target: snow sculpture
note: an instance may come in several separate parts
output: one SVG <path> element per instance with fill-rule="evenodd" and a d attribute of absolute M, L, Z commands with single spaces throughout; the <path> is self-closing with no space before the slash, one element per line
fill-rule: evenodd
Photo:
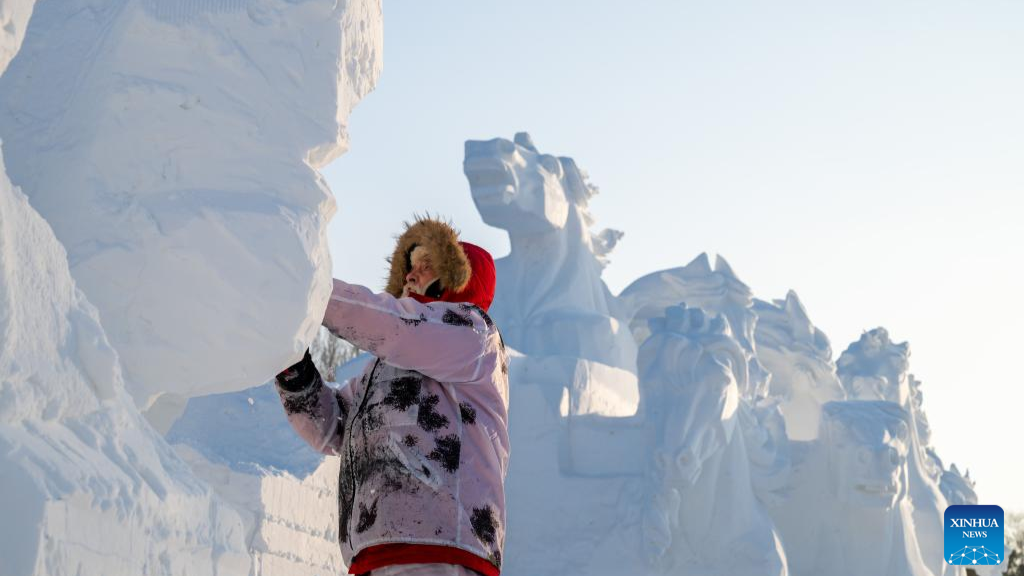
<path fill-rule="evenodd" d="M 598 189 L 587 181 L 587 174 L 570 158 L 540 154 L 527 133 L 518 133 L 513 140 L 466 141 L 464 167 L 475 205 L 486 223 L 507 230 L 511 245 L 510 255 L 496 259 L 497 289 L 490 313 L 500 327 L 506 344 L 527 356 L 514 364 L 524 372 L 524 378 L 539 385 L 549 406 L 570 418 L 590 414 L 625 416 L 635 413 L 637 406 L 636 350 L 621 308 L 600 277 L 608 256 L 622 234 L 611 229 L 594 234 L 589 230 L 595 221 L 586 204 Z M 569 433 L 564 465 L 578 473 L 602 472 L 572 465 L 574 435 Z"/>
<path fill-rule="evenodd" d="M 330 290 L 330 264 L 324 228 L 335 209 L 333 197 L 317 170 L 346 149 L 346 115 L 373 86 L 381 66 L 381 8 L 379 0 L 260 1 L 66 0 L 38 4 L 22 51 L 0 82 L 0 134 L 4 135 L 9 171 L 66 247 L 75 279 L 97 308 L 121 358 L 133 398 L 167 425 L 189 396 L 243 389 L 261 383 L 294 360 L 316 333 Z"/>
<path fill-rule="evenodd" d="M 920 399 L 920 393 L 909 372 L 909 345 L 905 342 L 897 344 L 892 342 L 887 331 L 881 327 L 865 333 L 845 350 L 837 362 L 837 373 L 850 398 L 858 400 L 884 400 L 896 403 L 909 414 L 910 434 L 908 465 L 909 498 L 913 511 L 913 518 L 923 558 L 935 576 L 941 576 L 954 570 L 943 561 L 943 514 L 948 504 L 939 487 L 939 472 L 926 450 L 928 438 L 922 438 L 922 432 L 927 430 L 920 405 L 915 405 L 915 394 Z"/>
<path fill-rule="evenodd" d="M 938 483 L 940 489 L 948 504 L 977 504 L 978 500 L 974 488 L 975 484 L 968 475 L 962 475 L 954 463 L 949 470 L 945 468 L 942 460 L 931 443 L 931 428 L 923 407 L 923 393 L 921 389 L 921 381 L 909 373 L 908 379 L 912 412 L 919 441 L 924 448 L 925 457 L 922 461 L 927 475 L 934 481 Z"/>
<path fill-rule="evenodd" d="M 755 347 L 754 332 L 757 317 L 751 309 L 753 301 L 751 289 L 740 280 L 723 257 L 717 256 L 713 270 L 705 252 L 685 266 L 651 273 L 636 280 L 624 289 L 619 296 L 621 302 L 628 312 L 630 320 L 630 327 L 637 342 L 641 343 L 649 336 L 648 320 L 661 314 L 665 308 L 682 302 L 691 307 L 696 307 L 723 316 L 728 322 L 731 332 L 748 356 L 750 380 L 741 392 L 745 397 L 752 398 L 764 397 L 767 393 L 768 373 L 758 360 Z"/>
<path fill-rule="evenodd" d="M 837 377 L 829 340 L 825 334 L 811 323 L 805 309 L 795 292 L 790 291 L 784 300 L 770 302 L 754 299 L 753 310 L 757 317 L 755 336 L 758 357 L 770 373 L 769 397 L 781 399 L 780 405 L 789 439 L 794 440 L 813 440 L 818 434 L 822 406 L 829 401 L 844 400 L 846 395 Z"/>
<path fill-rule="evenodd" d="M 337 541 L 338 511 L 336 498 L 339 458 L 321 458 L 319 464 L 311 473 L 294 476 L 288 470 L 266 469 L 249 473 L 208 460 L 190 446 L 176 443 L 175 450 L 188 464 L 199 478 L 206 482 L 241 514 L 252 564 L 256 571 L 249 574 L 300 576 L 338 575 L 347 573 Z M 283 457 L 283 452 L 275 448 L 274 453 Z M 234 396 L 242 393 L 229 393 L 224 396 Z"/>
<path fill-rule="evenodd" d="M 608 256 L 623 233 L 607 229 L 595 235 L 589 230 L 595 221 L 586 205 L 597 189 L 571 158 L 540 154 L 527 133 L 517 133 L 514 142 L 504 139 L 466 142 L 464 168 L 475 204 L 485 222 L 508 232 L 511 245 L 510 255 L 496 260 L 498 286 L 491 312 L 509 345 L 525 354 L 536 356 L 556 355 L 593 361 L 635 374 L 636 348 L 626 327 L 621 309 L 600 277 Z"/>
<path fill-rule="evenodd" d="M 0 76 L 4 73 L 8 65 L 20 48 L 24 35 L 26 27 L 33 10 L 35 0 L 0 0 Z"/>
<path fill-rule="evenodd" d="M 118 356 L 108 342 L 97 313 L 71 278 L 64 250 L 45 221 L 29 204 L 27 197 L 9 183 L 0 160 L 0 536 L 0 573 L 21 575 L 161 573 L 246 576 L 251 568 L 241 518 L 212 494 L 141 417 L 125 390 Z"/>
<path fill-rule="evenodd" d="M 720 256 L 716 257 L 715 266 L 711 267 L 707 254 L 701 254 L 686 266 L 648 274 L 633 282 L 620 294 L 619 299 L 630 315 L 630 326 L 636 341 L 640 344 L 650 336 L 649 321 L 662 314 L 665 308 L 679 302 L 721 315 L 729 327 L 730 334 L 740 344 L 747 362 L 747 377 L 739 389 L 744 401 L 738 414 L 746 441 L 752 476 L 757 495 L 766 504 L 778 501 L 786 490 L 790 471 L 788 448 L 789 438 L 777 398 L 768 397 L 769 372 L 760 362 L 754 339 L 757 317 L 752 308 L 753 302 L 751 289 L 739 279 L 726 260 Z"/>
<path fill-rule="evenodd" d="M 911 449 L 911 426 L 907 412 L 894 403 L 878 401 L 829 402 L 824 406 L 819 437 L 815 442 L 804 443 L 799 465 L 801 470 L 791 498 L 785 507 L 772 510 L 786 549 L 792 576 L 827 574 L 839 576 L 879 575 L 890 576 L 931 576 L 914 533 L 911 504 L 908 498 L 908 454 Z"/>
<path fill-rule="evenodd" d="M 780 408 L 779 400 L 775 398 L 761 398 L 757 399 L 744 399 L 739 408 L 739 427 L 744 435 L 744 444 L 747 451 L 753 487 L 758 498 L 765 506 L 779 505 L 787 499 L 793 470 L 791 454 L 791 441 L 788 435 L 785 418 Z"/>
<path fill-rule="evenodd" d="M 639 360 L 642 391 L 641 410 L 649 431 L 649 489 L 643 522 L 643 543 L 647 559 L 672 574 L 785 574 L 785 559 L 772 522 L 752 490 L 743 435 L 736 432 L 741 389 L 747 380 L 747 358 L 740 346 L 729 334 L 727 324 L 721 316 L 709 316 L 698 308 L 668 307 L 663 318 L 651 318 L 651 335 L 640 349 Z"/>
<path fill-rule="evenodd" d="M 979 503 L 975 488 L 975 481 L 971 479 L 969 470 L 962 474 L 956 464 L 952 464 L 950 469 L 942 471 L 940 479 L 940 490 L 950 505 L 975 505 Z M 941 469 L 941 459 L 939 462 Z"/>

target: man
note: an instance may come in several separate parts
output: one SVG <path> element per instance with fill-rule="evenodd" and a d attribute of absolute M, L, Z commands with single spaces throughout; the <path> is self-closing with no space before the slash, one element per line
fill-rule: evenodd
<path fill-rule="evenodd" d="M 276 376 L 278 390 L 292 426 L 313 448 L 342 458 L 339 485 L 339 543 L 350 574 L 421 576 L 498 576 L 505 532 L 504 479 L 510 454 L 507 427 L 508 391 L 508 359 L 499 332 L 486 312 L 494 296 L 495 278 L 493 258 L 480 247 L 461 241 L 450 225 L 435 219 L 421 218 L 405 228 L 390 259 L 391 268 L 386 291 L 375 295 L 369 289 L 336 280 L 323 323 L 331 332 L 376 356 L 360 376 L 336 388 L 325 386 L 307 351 L 303 360 Z"/>

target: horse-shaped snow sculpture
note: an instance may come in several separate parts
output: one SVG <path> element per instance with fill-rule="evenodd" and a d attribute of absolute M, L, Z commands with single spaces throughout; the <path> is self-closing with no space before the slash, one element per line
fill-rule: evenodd
<path fill-rule="evenodd" d="M 750 469 L 740 415 L 746 401 L 739 394 L 748 377 L 747 357 L 721 316 L 709 316 L 698 308 L 668 307 L 663 318 L 651 319 L 651 335 L 640 348 L 641 399 L 640 412 L 648 438 L 648 487 L 642 523 L 642 540 L 645 557 L 663 572 L 676 574 L 768 575 L 786 574 L 786 561 L 769 515 L 753 491 Z"/>
<path fill-rule="evenodd" d="M 508 231 L 512 252 L 496 260 L 497 288 L 491 311 L 508 345 L 527 355 L 579 358 L 615 367 L 635 375 L 636 349 L 620 306 L 600 277 L 608 255 L 623 233 L 609 229 L 596 234 L 589 231 L 594 222 L 586 204 L 597 191 L 571 158 L 540 154 L 527 133 L 517 133 L 514 140 L 466 141 L 464 168 L 476 206 L 485 223 Z"/>
<path fill-rule="evenodd" d="M 821 574 L 856 576 L 867 574 L 882 576 L 935 576 L 929 569 L 917 536 L 909 494 L 911 483 L 908 457 L 912 449 L 911 424 L 908 413 L 895 403 L 883 401 L 840 401 L 827 403 L 823 408 L 820 431 L 815 441 L 798 443 L 800 456 L 796 458 L 797 473 L 792 496 L 785 506 L 770 509 L 786 547 L 790 571 L 793 576 L 815 576 Z"/>
<path fill-rule="evenodd" d="M 713 269 L 706 253 L 702 253 L 685 266 L 653 272 L 636 279 L 620 293 L 619 300 L 627 315 L 636 341 L 641 344 L 649 335 L 648 319 L 661 315 L 665 307 L 681 303 L 721 315 L 729 325 L 732 335 L 745 352 L 748 362 L 749 379 L 740 393 L 747 398 L 759 398 L 767 396 L 768 372 L 758 360 L 754 337 L 757 318 L 752 309 L 753 299 L 751 289 L 740 280 L 724 258 L 717 255 Z"/>
<path fill-rule="evenodd" d="M 876 328 L 865 333 L 845 350 L 837 362 L 837 373 L 850 398 L 856 400 L 882 400 L 896 403 L 910 416 L 910 434 L 908 458 L 909 498 L 912 505 L 914 522 L 923 557 L 935 576 L 942 576 L 956 571 L 943 560 L 943 516 L 948 503 L 939 486 L 939 472 L 927 452 L 928 429 L 923 419 L 922 399 L 918 385 L 909 372 L 909 346 L 906 342 L 894 344 L 884 328 Z"/>
<path fill-rule="evenodd" d="M 758 357 L 772 375 L 769 384 L 769 396 L 780 400 L 780 408 L 785 418 L 786 430 L 790 439 L 799 441 L 812 440 L 818 435 L 822 407 L 826 402 L 845 400 L 846 394 L 838 379 L 829 338 L 812 324 L 804 307 L 795 292 L 790 291 L 784 300 L 769 302 L 755 299 L 753 306 L 757 321 L 754 333 Z"/>

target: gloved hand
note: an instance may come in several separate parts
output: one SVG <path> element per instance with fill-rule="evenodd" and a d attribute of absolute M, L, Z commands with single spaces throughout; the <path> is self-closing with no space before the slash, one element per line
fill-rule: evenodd
<path fill-rule="evenodd" d="M 293 392 L 299 391 L 307 387 L 314 379 L 320 376 L 313 362 L 308 347 L 303 358 L 298 362 L 281 372 L 276 377 L 277 386 L 286 391 Z"/>

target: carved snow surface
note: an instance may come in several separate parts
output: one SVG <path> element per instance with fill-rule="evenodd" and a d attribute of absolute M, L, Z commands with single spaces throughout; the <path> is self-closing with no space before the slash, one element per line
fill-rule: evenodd
<path fill-rule="evenodd" d="M 10 62 L 18 51 L 24 38 L 24 34 L 36 0 L 0 0 L 0 76 L 2 76 Z"/>
<path fill-rule="evenodd" d="M 336 574 L 342 571 L 334 526 L 336 462 L 323 463 L 302 481 L 286 473 L 234 474 L 179 445 L 185 463 L 138 411 L 156 398 L 149 415 L 155 424 L 168 428 L 191 395 L 238 388 L 265 380 L 289 360 L 321 318 L 330 275 L 322 233 L 334 203 L 315 169 L 344 149 L 345 118 L 352 105 L 371 88 L 379 69 L 380 3 L 373 1 L 44 1 L 0 0 L 0 134 L 13 176 L 29 194 L 12 185 L 0 156 L 0 571 L 4 574 L 170 574 L 244 576 L 255 574 Z M 8 65 L 25 36 L 24 50 Z M 85 289 L 79 291 L 68 262 Z"/>
<path fill-rule="evenodd" d="M 912 504 L 908 496 L 909 481 L 908 455 L 911 450 L 911 425 L 908 413 L 895 403 L 879 401 L 828 402 L 824 407 L 818 440 L 799 444 L 793 493 L 785 506 L 773 508 L 772 512 L 783 539 L 791 575 L 796 576 L 827 574 L 841 576 L 875 575 L 894 576 L 933 576 L 915 533 Z"/>
<path fill-rule="evenodd" d="M 108 341 L 96 311 L 71 279 L 65 252 L 47 224 L 7 178 L 0 159 L 0 553 L 2 573 L 19 575 L 160 573 L 246 576 L 251 568 L 241 517 L 200 482 L 142 417 L 125 390 L 118 356 Z"/>
<path fill-rule="evenodd" d="M 919 383 L 908 375 L 907 346 L 894 344 L 874 330 L 834 363 L 829 338 L 814 325 L 795 292 L 773 301 L 757 300 L 724 259 L 700 255 L 685 266 L 651 273 L 633 282 L 617 297 L 609 296 L 600 277 L 600 262 L 585 226 L 568 235 L 575 200 L 590 189 L 565 185 L 570 159 L 544 156 L 522 132 L 515 140 L 467 141 L 465 167 L 474 201 L 486 222 L 509 231 L 513 251 L 500 261 L 496 322 L 512 349 L 510 427 L 514 450 L 506 486 L 510 530 L 502 565 L 505 574 L 627 574 L 876 575 L 938 576 L 964 573 L 942 563 L 940 475 L 946 491 L 965 501 L 975 497 L 973 482 L 954 468 L 946 471 L 929 445 Z M 633 412 L 608 409 L 624 403 L 609 374 L 593 369 L 619 354 L 607 349 L 598 357 L 587 343 L 609 335 L 608 316 L 628 326 L 636 344 L 637 408 Z M 530 318 L 557 318 L 557 330 Z M 582 306 L 586 313 L 573 316 L 556 312 Z M 606 346 L 621 345 L 617 332 Z"/>
<path fill-rule="evenodd" d="M 347 149 L 347 113 L 375 84 L 381 65 L 381 9 L 380 0 L 255 0 L 247 3 L 234 0 L 63 0 L 38 3 L 21 51 L 0 81 L 0 122 L 9 172 L 66 247 L 74 278 L 96 307 L 125 368 L 129 390 L 140 408 L 151 408 L 155 422 L 168 426 L 190 396 L 244 389 L 264 381 L 298 358 L 318 327 L 331 287 L 325 228 L 336 207 L 333 198 L 317 169 Z"/>
<path fill-rule="evenodd" d="M 747 397 L 764 397 L 767 392 L 768 373 L 758 360 L 755 348 L 754 329 L 757 315 L 752 311 L 753 298 L 750 288 L 740 280 L 726 260 L 718 255 L 713 269 L 706 253 L 702 253 L 685 266 L 651 273 L 636 280 L 624 289 L 618 297 L 630 314 L 630 326 L 638 343 L 642 343 L 649 335 L 648 320 L 662 314 L 665 308 L 680 303 L 722 315 L 727 321 L 731 332 L 743 348 L 748 358 L 750 379 L 740 391 Z"/>
<path fill-rule="evenodd" d="M 594 234 L 590 229 L 594 222 L 587 203 L 598 190 L 571 158 L 541 154 L 526 133 L 518 133 L 513 140 L 466 141 L 464 168 L 474 202 L 485 222 L 508 231 L 512 253 L 496 260 L 497 288 L 490 314 L 501 327 L 506 343 L 525 354 L 536 356 L 557 355 L 596 362 L 635 374 L 636 347 L 631 338 L 623 310 L 600 277 L 608 255 L 622 234 L 611 229 Z"/>
<path fill-rule="evenodd" d="M 908 415 L 910 426 L 908 465 L 908 492 L 913 512 L 914 524 L 924 560 L 935 575 L 939 576 L 959 570 L 945 563 L 943 548 L 943 514 L 949 503 L 939 487 L 942 473 L 941 463 L 929 454 L 930 432 L 922 407 L 923 397 L 920 390 L 920 384 L 909 371 L 909 343 L 894 343 L 885 328 L 876 328 L 865 333 L 845 350 L 837 362 L 839 376 L 851 400 L 885 400 L 899 405 Z"/>
<path fill-rule="evenodd" d="M 257 574 L 300 576 L 334 575 L 347 573 L 338 544 L 338 521 L 337 488 L 340 459 L 319 457 L 316 468 L 299 476 L 281 469 L 241 472 L 228 466 L 211 462 L 188 446 L 178 443 L 174 449 L 191 467 L 196 475 L 210 485 L 216 493 L 240 512 L 248 538 L 250 555 Z"/>
<path fill-rule="evenodd" d="M 786 574 L 786 560 L 772 521 L 753 490 L 745 438 L 737 418 L 743 401 L 739 392 L 747 377 L 747 360 L 739 344 L 729 333 L 723 316 L 707 316 L 701 309 L 681 306 L 666 309 L 664 318 L 651 319 L 651 335 L 640 349 L 642 409 L 653 440 L 648 450 L 646 503 L 641 530 L 645 558 L 668 574 Z"/>
<path fill-rule="evenodd" d="M 827 402 L 846 399 L 846 394 L 837 377 L 830 344 L 826 335 L 811 323 L 803 306 L 795 292 L 790 291 L 784 300 L 770 302 L 754 299 L 753 310 L 757 317 L 755 336 L 758 358 L 771 374 L 768 396 L 780 399 L 780 407 L 784 417 L 789 438 L 793 440 L 813 440 L 818 434 L 822 406 Z"/>

